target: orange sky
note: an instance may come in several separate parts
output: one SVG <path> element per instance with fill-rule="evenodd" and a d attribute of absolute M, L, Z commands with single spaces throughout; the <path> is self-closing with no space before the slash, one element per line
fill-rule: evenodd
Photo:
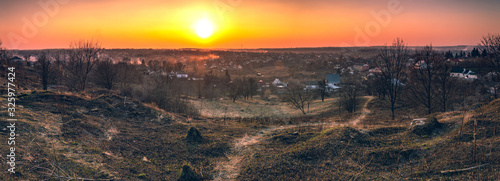
<path fill-rule="evenodd" d="M 363 0 L 354 1 L 340 0 L 201 0 L 194 1 L 182 0 L 159 0 L 147 1 L 109 0 L 20 0 L 16 1 L 0 1 L 0 38 L 3 42 L 2 46 L 11 49 L 68 48 L 70 43 L 82 39 L 98 40 L 106 48 L 268 48 L 381 45 L 401 36 L 411 46 L 423 45 L 431 43 L 436 46 L 445 45 L 474 45 L 479 43 L 481 36 L 491 33 L 500 33 L 500 20 L 499 1 L 491 0 Z M 193 24 L 204 16 L 210 19 L 216 26 L 214 34 L 205 40 L 196 35 Z"/>

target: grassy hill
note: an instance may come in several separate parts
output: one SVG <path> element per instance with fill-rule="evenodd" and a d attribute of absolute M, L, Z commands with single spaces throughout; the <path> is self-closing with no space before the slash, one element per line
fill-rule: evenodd
<path fill-rule="evenodd" d="M 324 130 L 313 127 L 296 128 L 270 134 L 260 145 L 254 147 L 254 152 L 246 155 L 244 159 L 244 165 L 238 179 L 245 180 L 379 180 L 498 180 L 500 176 L 500 147 L 500 99 L 469 113 L 458 112 L 444 113 L 435 115 L 440 122 L 440 127 L 432 127 L 424 134 L 406 126 L 381 126 L 377 128 L 367 129 L 345 126 L 337 126 Z M 468 169 L 475 166 L 481 167 L 463 171 L 459 169 Z M 386 124 L 386 121 L 381 120 L 382 125 Z"/>
<path fill-rule="evenodd" d="M 328 117 L 314 116 L 283 118 L 201 118 L 165 112 L 155 106 L 142 103 L 132 99 L 116 95 L 93 96 L 89 94 L 66 93 L 47 91 L 27 91 L 18 96 L 18 123 L 16 153 L 16 175 L 11 175 L 7 172 L 0 172 L 1 180 L 74 180 L 78 179 L 113 180 L 174 180 L 190 174 L 191 169 L 200 180 L 211 180 L 215 178 L 224 178 L 224 174 L 235 176 L 236 180 L 392 180 L 412 179 L 495 180 L 500 179 L 500 136 L 500 100 L 496 100 L 474 111 L 433 114 L 440 123 L 440 127 L 431 127 L 422 133 L 410 128 L 403 120 L 391 126 L 389 120 L 375 118 L 378 114 L 373 106 L 378 104 L 366 104 L 371 111 L 356 127 L 345 122 L 333 124 Z M 201 139 L 186 136 L 189 129 L 192 134 L 201 133 Z M 0 131 L 1 138 L 7 138 L 8 130 L 4 129 Z M 482 166 L 465 172 L 456 170 L 478 166 Z M 1 119 L 0 127 L 5 128 L 9 123 Z M 2 103 L 1 114 L 6 115 L 6 107 Z M 0 169 L 7 170 L 8 166 L 2 163 Z M 6 156 L 2 154 L 0 160 L 6 163 Z M 5 147 L 1 147 L 2 153 L 8 153 Z M 220 168 L 224 166 L 231 166 L 234 168 Z M 445 170 L 452 173 L 440 173 Z"/>
<path fill-rule="evenodd" d="M 35 91 L 19 95 L 17 115 L 20 119 L 17 123 L 18 128 L 16 150 L 18 160 L 15 176 L 5 172 L 0 173 L 1 180 L 41 180 L 46 179 L 58 180 L 76 178 L 130 180 L 174 180 L 178 178 L 183 165 L 188 165 L 199 174 L 202 179 L 209 179 L 215 163 L 224 158 L 224 152 L 228 149 L 231 142 L 231 136 L 240 136 L 249 129 L 239 123 L 225 122 L 206 119 L 192 119 L 188 117 L 165 112 L 153 106 L 145 104 L 116 95 L 108 95 L 91 98 L 87 95 L 60 93 L 48 91 Z M 189 142 L 186 137 L 189 127 L 194 127 L 202 133 L 203 140 L 199 142 Z M 8 137 L 8 130 L 0 130 L 1 138 Z M 3 118 L 0 124 L 4 129 L 9 124 Z M 1 164 L 0 169 L 7 170 L 7 164 Z M 1 114 L 6 115 L 6 108 L 2 107 Z M 1 161 L 6 162 L 6 156 L 2 154 Z M 6 148 L 2 147 L 2 153 L 7 153 Z"/>

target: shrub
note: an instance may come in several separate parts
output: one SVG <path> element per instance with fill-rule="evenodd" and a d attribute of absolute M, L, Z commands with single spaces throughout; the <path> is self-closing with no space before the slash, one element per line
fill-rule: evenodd
<path fill-rule="evenodd" d="M 201 180 L 199 175 L 191 169 L 188 165 L 184 165 L 182 168 L 182 171 L 180 176 L 178 180 L 179 181 L 196 181 Z"/>
<path fill-rule="evenodd" d="M 191 142 L 202 142 L 203 140 L 203 139 L 200 132 L 195 128 L 194 127 L 190 127 L 190 128 L 186 136 L 186 141 Z"/>

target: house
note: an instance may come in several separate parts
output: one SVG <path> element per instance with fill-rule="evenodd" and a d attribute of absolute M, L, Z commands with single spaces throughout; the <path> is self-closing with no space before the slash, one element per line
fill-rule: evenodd
<path fill-rule="evenodd" d="M 314 90 L 319 88 L 320 86 L 319 81 L 306 81 L 304 82 L 305 86 L 305 90 Z"/>
<path fill-rule="evenodd" d="M 259 80 L 257 83 L 259 87 L 267 87 L 265 86 L 269 87 L 269 83 L 265 83 L 263 80 Z"/>
<path fill-rule="evenodd" d="M 427 69 L 428 65 L 424 60 L 422 60 L 418 61 L 416 64 L 415 62 L 414 68 L 417 69 Z"/>
<path fill-rule="evenodd" d="M 330 89 L 336 89 L 340 88 L 339 86 L 341 82 L 340 75 L 341 74 L 326 74 L 326 79 L 327 87 Z"/>
<path fill-rule="evenodd" d="M 194 77 L 193 78 L 189 78 L 188 80 L 197 81 L 202 81 L 205 79 L 201 77 L 200 78 Z"/>
<path fill-rule="evenodd" d="M 473 80 L 478 78 L 476 73 L 471 70 L 465 69 L 466 68 L 453 67 L 451 71 L 450 72 L 450 76 L 452 77 L 463 78 L 469 80 Z"/>
<path fill-rule="evenodd" d="M 374 74 L 381 73 L 382 73 L 381 69 L 379 68 L 372 68 L 374 69 L 369 69 L 369 72 Z"/>
<path fill-rule="evenodd" d="M 272 83 L 273 85 L 279 88 L 282 88 L 287 87 L 287 84 L 283 82 L 281 82 L 277 77 Z"/>
<path fill-rule="evenodd" d="M 24 59 L 21 58 L 17 56 L 15 56 L 11 58 L 10 57 L 9 62 L 24 62 Z"/>
<path fill-rule="evenodd" d="M 188 78 L 188 74 L 186 72 L 182 71 L 177 71 L 176 73 L 176 77 L 179 78 Z"/>
<path fill-rule="evenodd" d="M 358 72 L 364 71 L 368 71 L 369 69 L 369 65 L 367 64 L 356 64 L 353 66 L 354 70 L 360 71 Z"/>
<path fill-rule="evenodd" d="M 451 62 L 455 64 L 456 65 L 464 60 L 461 59 L 453 58 L 451 58 L 446 61 Z"/>

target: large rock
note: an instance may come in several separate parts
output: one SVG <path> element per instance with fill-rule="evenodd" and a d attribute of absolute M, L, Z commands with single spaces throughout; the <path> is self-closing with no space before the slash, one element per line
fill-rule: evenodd
<path fill-rule="evenodd" d="M 438 122 L 438 120 L 437 119 L 433 117 L 428 117 L 430 118 L 423 118 L 415 119 L 411 122 L 410 127 L 411 132 L 418 135 L 422 136 L 423 135 L 430 135 L 442 128 L 442 124 Z"/>

